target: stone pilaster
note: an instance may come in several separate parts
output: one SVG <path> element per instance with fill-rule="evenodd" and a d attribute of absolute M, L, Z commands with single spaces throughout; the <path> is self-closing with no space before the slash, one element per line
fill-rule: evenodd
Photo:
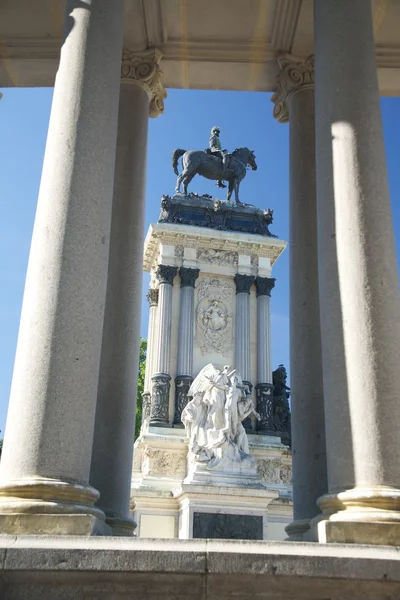
<path fill-rule="evenodd" d="M 257 374 L 256 397 L 256 409 L 261 418 L 256 425 L 257 431 L 261 434 L 270 435 L 274 435 L 273 418 L 273 395 L 271 353 L 270 324 L 270 298 L 271 292 L 275 285 L 275 279 L 271 278 L 258 276 L 255 280 L 257 301 Z"/>
<path fill-rule="evenodd" d="M 329 493 L 320 498 L 319 504 L 327 520 L 318 526 L 319 540 L 382 544 L 399 539 L 400 509 L 400 464 L 397 451 L 400 422 L 400 313 L 397 269 L 380 108 L 371 4 L 362 0 L 326 0 L 314 3 L 315 99 L 317 178 L 318 264 L 319 279 L 323 372 Z"/>
<path fill-rule="evenodd" d="M 327 480 L 324 411 L 318 278 L 318 251 L 317 247 L 316 176 L 314 99 L 314 59 L 311 55 L 304 61 L 295 60 L 289 56 L 283 56 L 278 61 L 281 69 L 278 79 L 278 88 L 272 99 L 275 103 L 274 115 L 277 120 L 290 123 L 290 322 L 291 406 L 292 419 L 291 424 L 293 459 L 293 479 L 294 521 L 286 528 L 291 540 L 302 540 L 309 532 L 310 522 L 318 513 L 316 502 L 318 498 L 327 488 Z"/>
<path fill-rule="evenodd" d="M 164 427 L 168 426 L 169 404 L 170 382 L 171 378 L 169 373 L 170 361 L 171 331 L 172 301 L 172 290 L 173 280 L 177 273 L 177 267 L 162 264 L 158 266 L 155 274 L 159 284 L 158 330 L 154 370 L 152 377 L 151 416 L 150 424 Z"/>
<path fill-rule="evenodd" d="M 138 363 L 139 359 L 143 247 L 145 206 L 145 183 L 147 152 L 148 116 L 156 116 L 162 112 L 163 88 L 161 82 L 159 64 L 162 55 L 157 49 L 151 49 L 138 53 L 133 53 L 125 49 L 122 54 L 117 147 L 107 292 L 103 332 L 103 337 L 91 471 L 91 480 L 100 492 L 99 504 L 105 513 L 107 523 L 112 526 L 114 535 L 131 535 L 134 525 L 129 512 L 132 456 L 136 409 Z"/>
<path fill-rule="evenodd" d="M 89 485 L 89 480 L 107 277 L 118 112 L 120 64 L 123 33 L 123 0 L 117 0 L 111 4 L 106 0 L 83 3 L 77 0 L 68 0 L 66 4 L 65 33 L 55 85 L 34 230 L 32 240 L 0 473 L 0 502 L 1 530 L 5 533 L 74 533 L 74 523 L 86 518 L 85 532 L 92 532 L 91 519 L 95 516 L 104 521 L 104 513 L 93 505 L 99 493 Z"/>
<path fill-rule="evenodd" d="M 195 283 L 199 275 L 200 270 L 196 268 L 181 267 L 179 271 L 181 283 L 179 326 L 178 348 L 177 371 L 177 376 L 175 380 L 175 401 L 174 426 L 183 426 L 181 422 L 181 414 L 183 409 L 187 403 L 187 393 L 193 380 L 193 347 L 194 325 L 194 289 Z"/>

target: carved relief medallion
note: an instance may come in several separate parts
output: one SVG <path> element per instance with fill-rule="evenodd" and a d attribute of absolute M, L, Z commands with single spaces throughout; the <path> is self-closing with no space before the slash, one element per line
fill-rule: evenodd
<path fill-rule="evenodd" d="M 232 346 L 232 337 L 233 329 L 232 325 L 233 283 L 215 278 L 203 278 L 199 280 L 198 291 L 198 302 L 196 312 L 196 339 L 202 353 L 205 354 L 209 351 L 215 351 L 222 355 L 227 354 Z"/>

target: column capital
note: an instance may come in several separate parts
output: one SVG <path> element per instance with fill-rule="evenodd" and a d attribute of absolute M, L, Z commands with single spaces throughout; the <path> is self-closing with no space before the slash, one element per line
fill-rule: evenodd
<path fill-rule="evenodd" d="M 157 306 L 158 304 L 159 290 L 154 288 L 151 288 L 146 295 L 146 297 L 149 303 L 150 307 Z"/>
<path fill-rule="evenodd" d="M 132 83 L 138 85 L 147 93 L 149 100 L 149 115 L 154 118 L 160 116 L 164 111 L 164 100 L 167 94 L 161 82 L 162 71 L 159 66 L 162 56 L 162 52 L 156 48 L 152 48 L 138 52 L 123 48 L 121 68 L 121 81 L 127 83 Z"/>
<path fill-rule="evenodd" d="M 155 276 L 160 284 L 164 283 L 168 284 L 173 285 L 173 280 L 177 273 L 178 268 L 174 266 L 159 264 L 155 272 Z"/>
<path fill-rule="evenodd" d="M 240 274 L 236 274 L 234 278 L 235 283 L 236 287 L 236 294 L 242 293 L 246 293 L 248 294 L 250 293 L 250 289 L 254 282 L 254 276 L 250 275 Z"/>
<path fill-rule="evenodd" d="M 263 277 L 257 276 L 255 280 L 256 289 L 256 293 L 257 297 L 264 295 L 271 296 L 271 292 L 275 285 L 276 278 Z"/>
<path fill-rule="evenodd" d="M 195 287 L 195 282 L 199 276 L 200 269 L 196 268 L 185 267 L 181 267 L 179 270 L 181 281 L 181 287 Z"/>
<path fill-rule="evenodd" d="M 277 90 L 270 99 L 274 104 L 273 117 L 282 123 L 289 122 L 289 98 L 301 90 L 314 87 L 314 58 L 313 54 L 304 60 L 297 59 L 289 55 L 284 55 L 278 59 L 278 63 L 281 70 L 277 78 Z"/>

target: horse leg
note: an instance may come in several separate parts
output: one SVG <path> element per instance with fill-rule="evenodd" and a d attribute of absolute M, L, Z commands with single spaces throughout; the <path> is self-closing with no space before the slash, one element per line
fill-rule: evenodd
<path fill-rule="evenodd" d="M 196 172 L 190 172 L 186 177 L 184 181 L 184 194 L 187 195 L 187 189 L 188 185 L 192 180 L 196 174 Z"/>
<path fill-rule="evenodd" d="M 227 201 L 230 201 L 234 188 L 235 183 L 235 180 L 230 180 L 229 183 L 227 195 Z"/>
<path fill-rule="evenodd" d="M 239 191 L 240 181 L 236 180 L 235 181 L 235 196 L 236 204 L 241 204 L 241 203 L 239 199 Z"/>
<path fill-rule="evenodd" d="M 186 179 L 188 175 L 188 171 L 186 167 L 185 167 L 181 174 L 178 176 L 175 191 L 176 193 L 180 193 L 181 182 L 182 183 Z M 184 185 L 185 187 L 185 182 Z"/>

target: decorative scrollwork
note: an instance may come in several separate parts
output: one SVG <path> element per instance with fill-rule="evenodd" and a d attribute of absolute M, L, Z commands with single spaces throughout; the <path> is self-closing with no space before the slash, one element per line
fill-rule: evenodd
<path fill-rule="evenodd" d="M 159 66 L 162 56 L 162 52 L 158 49 L 154 48 L 139 52 L 132 51 L 125 48 L 123 50 L 121 69 L 121 76 L 122 80 L 132 82 L 143 88 L 149 96 L 149 113 L 150 117 L 157 117 L 164 112 L 164 100 L 167 94 L 161 82 L 162 71 Z"/>
<path fill-rule="evenodd" d="M 314 86 L 314 56 L 312 55 L 303 61 L 296 61 L 289 55 L 285 55 L 277 59 L 281 70 L 277 78 L 277 90 L 270 99 L 274 104 L 273 117 L 283 124 L 289 121 L 289 101 L 290 97 L 301 89 Z"/>

